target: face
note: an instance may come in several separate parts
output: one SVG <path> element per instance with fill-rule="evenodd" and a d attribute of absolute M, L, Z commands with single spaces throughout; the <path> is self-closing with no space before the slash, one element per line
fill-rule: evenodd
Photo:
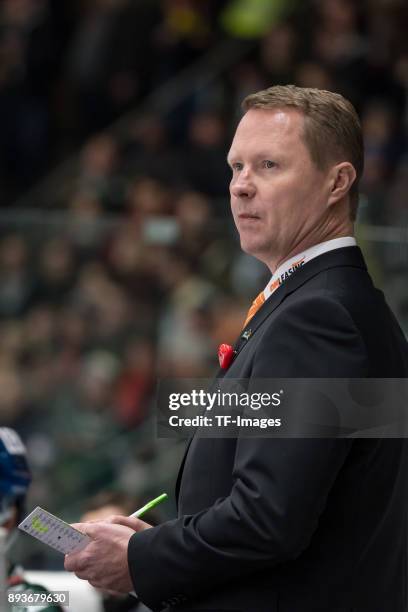
<path fill-rule="evenodd" d="M 316 167 L 302 139 L 303 115 L 295 109 L 285 108 L 281 109 L 251 109 L 244 116 L 238 126 L 228 156 L 228 162 L 232 170 L 230 189 L 232 214 L 240 236 L 242 249 L 265 263 L 273 270 L 290 256 L 309 246 L 307 242 L 324 224 L 328 212 L 327 201 L 330 188 L 327 174 Z"/>

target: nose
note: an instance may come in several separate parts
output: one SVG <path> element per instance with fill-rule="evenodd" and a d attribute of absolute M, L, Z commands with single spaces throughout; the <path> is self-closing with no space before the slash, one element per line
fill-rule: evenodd
<path fill-rule="evenodd" d="M 241 171 L 237 176 L 232 178 L 230 185 L 230 191 L 231 195 L 237 198 L 245 199 L 246 198 L 250 199 L 254 196 L 256 191 L 255 186 L 248 171 Z"/>

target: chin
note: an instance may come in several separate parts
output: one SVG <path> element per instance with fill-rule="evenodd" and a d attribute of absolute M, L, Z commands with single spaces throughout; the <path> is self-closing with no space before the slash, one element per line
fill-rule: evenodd
<path fill-rule="evenodd" d="M 244 240 L 241 238 L 240 244 L 242 249 L 245 253 L 254 257 L 262 261 L 264 260 L 264 250 L 260 246 L 260 245 L 250 240 Z"/>
<path fill-rule="evenodd" d="M 255 256 L 253 252 L 254 250 L 254 245 L 249 241 L 241 238 L 240 241 L 241 250 L 250 255 L 254 255 Z"/>

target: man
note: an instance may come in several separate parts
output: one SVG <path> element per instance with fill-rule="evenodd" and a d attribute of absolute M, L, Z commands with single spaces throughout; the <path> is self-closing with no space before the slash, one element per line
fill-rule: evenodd
<path fill-rule="evenodd" d="M 266 438 L 206 439 L 195 436 L 189 445 L 178 477 L 179 518 L 151 529 L 145 522 L 115 517 L 108 523 L 79 526 L 95 540 L 80 554 L 67 557 L 66 568 L 104 588 L 135 589 L 143 602 L 154 610 L 233 610 L 264 612 L 399 612 L 406 610 L 407 480 L 406 443 L 401 439 L 270 439 Z M 279 85 L 248 97 L 227 159 L 232 169 L 231 206 L 243 249 L 267 264 L 274 276 L 252 305 L 226 377 L 244 379 L 271 378 L 406 377 L 408 373 L 407 344 L 381 293 L 374 288 L 352 234 L 358 199 L 358 183 L 363 167 L 363 146 L 359 121 L 352 105 L 337 93 Z"/>
<path fill-rule="evenodd" d="M 29 583 L 25 578 L 22 568 L 12 563 L 8 558 L 8 553 L 12 551 L 12 546 L 17 535 L 17 527 L 23 517 L 24 505 L 31 479 L 30 471 L 28 466 L 25 447 L 18 434 L 13 429 L 2 427 L 0 431 L 0 526 L 7 531 L 6 548 L 6 565 L 7 574 L 6 583 L 6 598 L 9 604 L 9 612 L 17 611 L 24 612 L 33 608 L 22 603 L 25 597 L 32 597 L 34 593 L 47 595 L 48 591 L 40 585 Z M 48 603 L 44 603 L 36 605 L 35 610 L 39 611 L 56 612 L 61 611 L 61 606 Z M 0 576 L 0 584 L 4 578 Z M 17 603 L 13 604 L 17 596 Z"/>

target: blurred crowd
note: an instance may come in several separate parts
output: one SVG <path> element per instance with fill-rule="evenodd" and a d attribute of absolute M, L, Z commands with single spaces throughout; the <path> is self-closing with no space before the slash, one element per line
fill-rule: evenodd
<path fill-rule="evenodd" d="M 106 188 L 104 207 L 123 205 L 122 177 L 146 176 L 189 186 L 212 197 L 225 196 L 227 180 L 224 158 L 226 147 L 239 112 L 239 103 L 246 94 L 279 82 L 337 90 L 352 100 L 361 115 L 366 141 L 366 167 L 363 190 L 370 202 L 368 218 L 377 223 L 404 223 L 407 215 L 403 200 L 408 175 L 406 156 L 408 53 L 405 32 L 408 9 L 404 0 L 310 0 L 304 1 L 220 0 L 0 0 L 0 202 L 6 207 L 58 162 L 84 145 L 84 155 L 100 156 L 90 177 L 85 175 L 79 191 Z M 197 81 L 188 94 L 164 115 L 143 116 L 127 125 L 127 138 L 109 142 L 96 136 L 116 119 L 142 102 L 147 95 L 227 40 L 236 42 L 237 60 L 202 88 Z"/>
<path fill-rule="evenodd" d="M 143 467 L 158 455 L 152 436 L 142 428 L 152 414 L 157 377 L 211 377 L 217 366 L 216 352 L 219 342 L 233 343 L 249 303 L 268 276 L 263 266 L 241 254 L 228 215 L 228 170 L 225 158 L 244 95 L 282 82 L 343 92 L 356 106 L 362 119 L 366 150 L 360 217 L 363 223 L 402 227 L 408 223 L 408 207 L 404 198 L 408 188 L 408 47 L 405 31 L 408 7 L 402 0 L 309 0 L 305 1 L 223 0 L 0 0 L 0 215 L 15 211 L 14 222 L 0 222 L 0 424 L 16 427 L 25 439 L 35 474 L 33 500 L 54 511 L 114 483 L 137 496 L 149 490 Z M 196 80 L 187 94 L 164 113 L 143 106 L 143 112 L 130 114 L 124 130 L 108 130 L 110 124 L 141 104 L 146 96 L 214 49 L 230 40 L 239 51 L 236 60 L 201 87 Z M 408 332 L 408 300 L 404 283 L 408 269 L 408 244 L 379 243 L 372 254 L 380 279 L 403 326 Z M 10 206 L 58 163 L 74 152 L 76 156 L 62 180 L 33 200 L 37 209 L 33 216 Z M 169 470 L 167 454 L 156 470 Z"/>
<path fill-rule="evenodd" d="M 138 103 L 150 91 L 193 62 L 216 40 L 216 17 L 224 2 L 209 1 L 201 2 L 158 0 L 0 0 L 0 128 L 2 136 L 0 148 L 0 193 L 3 206 L 12 203 L 13 199 L 49 170 L 56 162 L 75 150 L 86 137 L 104 128 L 124 112 Z"/>

